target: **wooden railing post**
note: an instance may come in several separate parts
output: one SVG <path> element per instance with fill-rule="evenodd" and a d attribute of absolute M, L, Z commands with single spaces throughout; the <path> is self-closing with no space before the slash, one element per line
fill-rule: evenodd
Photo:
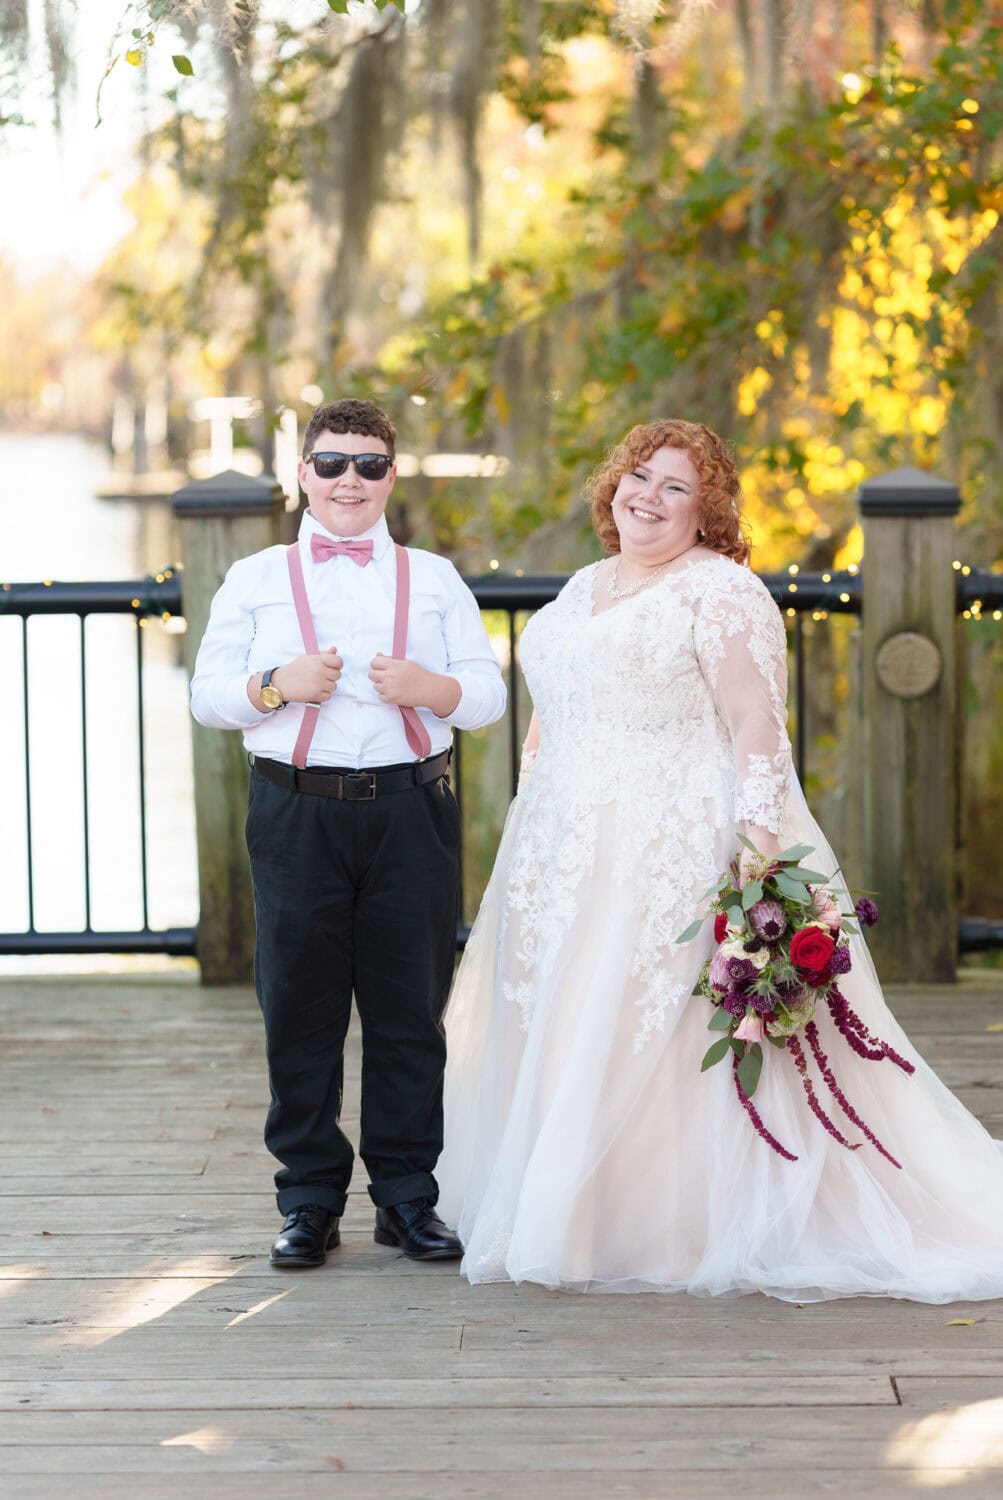
<path fill-rule="evenodd" d="M 961 502 L 957 487 L 913 468 L 903 468 L 863 483 L 858 496 L 864 535 L 862 619 L 863 867 L 864 886 L 875 890 L 883 918 L 870 934 L 870 947 L 882 980 L 947 983 L 955 979 L 958 936 L 956 823 L 957 761 L 954 523 Z"/>
<path fill-rule="evenodd" d="M 253 904 L 243 830 L 246 811 L 248 768 L 240 733 L 204 728 L 192 721 L 194 782 L 200 901 L 197 948 L 203 984 L 246 983 L 252 976 L 254 944 Z M 172 509 L 180 524 L 183 571 L 182 592 L 186 629 L 186 660 L 189 676 L 208 620 L 211 601 L 232 562 L 277 542 L 283 505 L 281 488 L 270 478 L 253 478 L 230 470 L 184 487 L 172 496 Z"/>

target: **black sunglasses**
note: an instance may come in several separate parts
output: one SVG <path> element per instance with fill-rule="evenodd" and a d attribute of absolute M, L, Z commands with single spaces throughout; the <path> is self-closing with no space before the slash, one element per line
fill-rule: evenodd
<path fill-rule="evenodd" d="M 376 453 L 348 454 L 335 451 L 313 452 L 305 458 L 304 462 L 313 463 L 316 475 L 322 478 L 335 478 L 344 474 L 351 462 L 354 466 L 357 473 L 364 480 L 376 481 L 384 479 L 393 462 L 391 456 Z"/>

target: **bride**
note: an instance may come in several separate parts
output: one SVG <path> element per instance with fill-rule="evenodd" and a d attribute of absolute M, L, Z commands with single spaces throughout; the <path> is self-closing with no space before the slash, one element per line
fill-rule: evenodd
<path fill-rule="evenodd" d="M 520 660 L 535 704 L 520 785 L 447 1011 L 446 1148 L 438 1169 L 443 1212 L 455 1218 L 466 1249 L 461 1271 L 471 1281 L 530 1281 L 570 1291 L 686 1291 L 704 1296 L 762 1292 L 797 1302 L 852 1295 L 884 1295 L 934 1302 L 1003 1296 L 1003 1162 L 996 1144 L 922 1061 L 887 1009 L 862 937 L 851 936 L 852 970 L 839 985 L 861 1020 L 916 1066 L 913 1074 L 858 1058 L 820 1014 L 822 1042 L 846 1095 L 901 1168 L 866 1143 L 851 1152 L 827 1134 L 809 1111 L 792 1059 L 769 1047 L 755 1102 L 764 1124 L 799 1160 L 784 1160 L 750 1127 L 727 1066 L 700 1073 L 711 1007 L 693 988 L 714 943 L 709 923 L 692 943 L 677 943 L 746 837 L 767 856 L 799 843 L 814 846 L 809 865 L 834 872 L 836 860 L 808 809 L 793 769 L 786 727 L 786 646 L 781 613 L 747 564 L 749 551 L 739 523 L 737 474 L 722 440 L 700 424 L 668 419 L 635 427 L 592 478 L 592 521 L 609 558 L 581 570 L 524 628 Z"/>

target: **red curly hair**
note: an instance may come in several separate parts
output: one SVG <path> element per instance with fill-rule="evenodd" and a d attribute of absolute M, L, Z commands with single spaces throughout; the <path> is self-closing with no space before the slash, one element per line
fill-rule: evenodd
<path fill-rule="evenodd" d="M 699 501 L 698 522 L 703 544 L 744 565 L 752 552 L 739 515 L 740 482 L 734 462 L 724 441 L 703 424 L 669 418 L 634 426 L 621 442 L 609 450 L 604 462 L 595 470 L 586 487 L 592 523 L 606 553 L 614 554 L 620 551 L 619 536 L 612 513 L 612 501 L 621 477 L 664 445 L 687 452 L 699 479 Z"/>

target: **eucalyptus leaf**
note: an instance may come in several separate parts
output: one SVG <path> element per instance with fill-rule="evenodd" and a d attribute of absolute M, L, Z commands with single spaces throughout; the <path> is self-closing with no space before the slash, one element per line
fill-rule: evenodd
<path fill-rule="evenodd" d="M 708 1024 L 708 1030 L 715 1031 L 724 1031 L 729 1029 L 733 1019 L 730 1014 L 721 1007 L 716 1007 L 711 1019 Z"/>
<path fill-rule="evenodd" d="M 741 834 L 737 834 L 737 836 L 742 845 L 754 854 L 758 855 L 761 853 L 756 846 L 748 838 Z"/>
<path fill-rule="evenodd" d="M 347 15 L 348 11 L 348 0 L 327 0 L 330 9 L 336 14 Z"/>
<path fill-rule="evenodd" d="M 746 1098 L 751 1098 L 759 1082 L 763 1061 L 763 1055 L 762 1048 L 757 1042 L 746 1049 L 745 1055 L 738 1065 L 737 1072 L 739 1084 Z"/>
<path fill-rule="evenodd" d="M 731 1038 L 723 1037 L 713 1043 L 706 1053 L 701 1064 L 701 1073 L 720 1062 L 729 1051 Z"/>
<path fill-rule="evenodd" d="M 786 1048 L 787 1044 L 787 1039 L 783 1037 L 778 1037 L 767 1034 L 766 1039 L 770 1044 L 777 1048 L 782 1050 Z"/>
<path fill-rule="evenodd" d="M 741 902 L 743 910 L 747 911 L 763 897 L 763 883 L 759 880 L 751 880 L 743 887 Z"/>
<path fill-rule="evenodd" d="M 819 884 L 826 884 L 830 877 L 827 876 L 821 872 L 805 869 L 799 865 L 787 873 L 793 878 L 806 882 L 810 881 Z"/>
<path fill-rule="evenodd" d="M 706 918 L 700 918 L 695 921 L 675 940 L 677 944 L 681 944 L 690 941 L 700 930 L 703 925 Z"/>
<path fill-rule="evenodd" d="M 801 905 L 808 905 L 810 898 L 805 887 L 784 872 L 779 872 L 773 877 L 779 891 L 790 899 Z"/>
<path fill-rule="evenodd" d="M 801 859 L 814 852 L 816 848 L 803 844 L 797 844 L 784 851 L 778 858 L 781 862 L 791 862 L 796 863 Z"/>
<path fill-rule="evenodd" d="M 194 76 L 194 71 L 193 66 L 190 60 L 186 55 L 180 54 L 172 55 L 172 62 L 177 72 L 185 76 Z"/>

